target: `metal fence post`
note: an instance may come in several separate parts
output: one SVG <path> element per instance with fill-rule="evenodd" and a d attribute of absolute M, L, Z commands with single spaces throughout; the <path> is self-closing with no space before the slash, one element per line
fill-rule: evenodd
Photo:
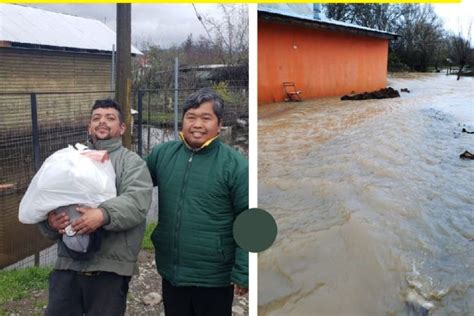
<path fill-rule="evenodd" d="M 137 150 L 139 156 L 142 156 L 143 147 L 142 138 L 142 111 L 143 107 L 142 103 L 143 97 L 143 91 L 139 90 L 138 91 L 138 101 L 137 108 L 138 106 L 138 111 L 137 120 L 138 118 L 137 126 L 137 130 L 138 146 Z"/>
<path fill-rule="evenodd" d="M 111 75 L 110 90 L 113 91 L 115 87 L 115 45 L 112 45 L 112 60 L 111 71 Z"/>
<path fill-rule="evenodd" d="M 37 105 L 37 99 L 35 93 L 31 93 L 31 110 L 32 132 L 32 143 L 33 153 L 34 169 L 36 173 L 40 167 L 40 155 L 39 132 L 38 128 Z M 34 265 L 39 267 L 39 252 L 34 253 Z"/>
<path fill-rule="evenodd" d="M 175 100 L 174 105 L 174 125 L 175 135 L 175 139 L 178 140 L 178 114 L 178 77 L 179 73 L 178 66 L 178 57 L 175 57 L 175 92 L 174 96 Z"/>
<path fill-rule="evenodd" d="M 147 110 L 147 153 L 151 152 L 150 151 L 151 133 L 151 111 L 150 107 L 151 91 L 148 91 L 148 95 Z"/>
<path fill-rule="evenodd" d="M 40 166 L 40 158 L 39 135 L 38 127 L 37 108 L 37 102 L 36 93 L 31 93 L 31 109 L 32 131 L 32 145 L 33 149 L 34 169 L 36 173 L 39 170 Z"/>

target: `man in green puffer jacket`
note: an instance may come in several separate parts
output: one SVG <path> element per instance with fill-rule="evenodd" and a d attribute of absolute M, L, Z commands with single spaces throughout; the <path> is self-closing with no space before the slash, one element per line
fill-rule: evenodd
<path fill-rule="evenodd" d="M 163 298 L 166 316 L 205 315 L 231 315 L 231 311 L 234 292 L 238 295 L 247 294 L 248 282 L 248 253 L 237 246 L 233 238 L 233 224 L 237 215 L 248 208 L 248 161 L 239 153 L 221 142 L 218 137 L 222 125 L 223 101 L 213 90 L 204 88 L 189 96 L 184 105 L 181 137 L 181 141 L 172 141 L 157 145 L 146 159 L 154 184 L 158 186 L 159 208 L 158 225 L 151 237 L 155 248 L 157 269 L 163 279 Z"/>
<path fill-rule="evenodd" d="M 49 239 L 58 240 L 58 257 L 50 277 L 48 305 L 45 312 L 46 316 L 65 315 L 90 315 L 113 316 L 125 314 L 128 285 L 132 275 L 138 273 L 137 259 L 144 233 L 147 213 L 151 204 L 152 184 L 146 165 L 140 157 L 122 146 L 121 136 L 125 130 L 125 126 L 119 105 L 113 100 L 96 100 L 92 110 L 89 131 L 91 138 L 89 149 L 107 150 L 116 174 L 116 182 L 117 196 L 100 204 L 97 208 L 76 208 L 83 215 L 71 223 L 73 230 L 78 234 L 100 234 L 101 246 L 86 259 L 74 257 L 60 237 L 65 233 L 65 229 L 71 222 L 66 213 L 51 211 L 47 219 L 39 224 L 41 230 Z"/>

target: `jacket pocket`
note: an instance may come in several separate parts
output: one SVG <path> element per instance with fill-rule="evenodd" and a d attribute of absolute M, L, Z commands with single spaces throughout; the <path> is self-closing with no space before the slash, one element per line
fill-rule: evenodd
<path fill-rule="evenodd" d="M 235 257 L 235 243 L 232 237 L 229 238 L 224 236 L 219 236 L 218 239 L 218 247 L 219 253 L 222 259 L 223 263 L 228 263 L 233 261 Z"/>

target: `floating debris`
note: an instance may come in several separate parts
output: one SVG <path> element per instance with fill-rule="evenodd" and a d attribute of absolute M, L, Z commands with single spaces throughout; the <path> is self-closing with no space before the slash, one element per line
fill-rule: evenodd
<path fill-rule="evenodd" d="M 400 95 L 398 91 L 390 87 L 386 88 L 384 88 L 373 92 L 367 93 L 369 92 L 365 92 L 361 94 L 348 95 L 344 95 L 341 99 L 342 100 L 361 100 L 376 99 L 393 98 L 400 97 Z"/>
<path fill-rule="evenodd" d="M 460 155 L 460 158 L 463 159 L 469 159 L 473 160 L 474 158 L 474 154 L 473 154 L 466 150 L 465 152 Z"/>

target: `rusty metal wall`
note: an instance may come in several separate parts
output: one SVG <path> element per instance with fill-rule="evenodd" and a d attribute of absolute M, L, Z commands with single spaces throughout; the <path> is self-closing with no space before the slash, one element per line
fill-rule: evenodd
<path fill-rule="evenodd" d="M 330 96 L 341 96 L 345 94 L 372 91 L 385 87 L 387 82 L 388 39 L 384 39 L 346 33 L 338 31 L 330 31 L 304 28 L 299 26 L 273 23 L 266 21 L 258 21 L 258 103 L 262 104 L 285 101 L 286 96 L 282 82 L 294 82 L 298 90 L 302 90 L 302 99 Z"/>

